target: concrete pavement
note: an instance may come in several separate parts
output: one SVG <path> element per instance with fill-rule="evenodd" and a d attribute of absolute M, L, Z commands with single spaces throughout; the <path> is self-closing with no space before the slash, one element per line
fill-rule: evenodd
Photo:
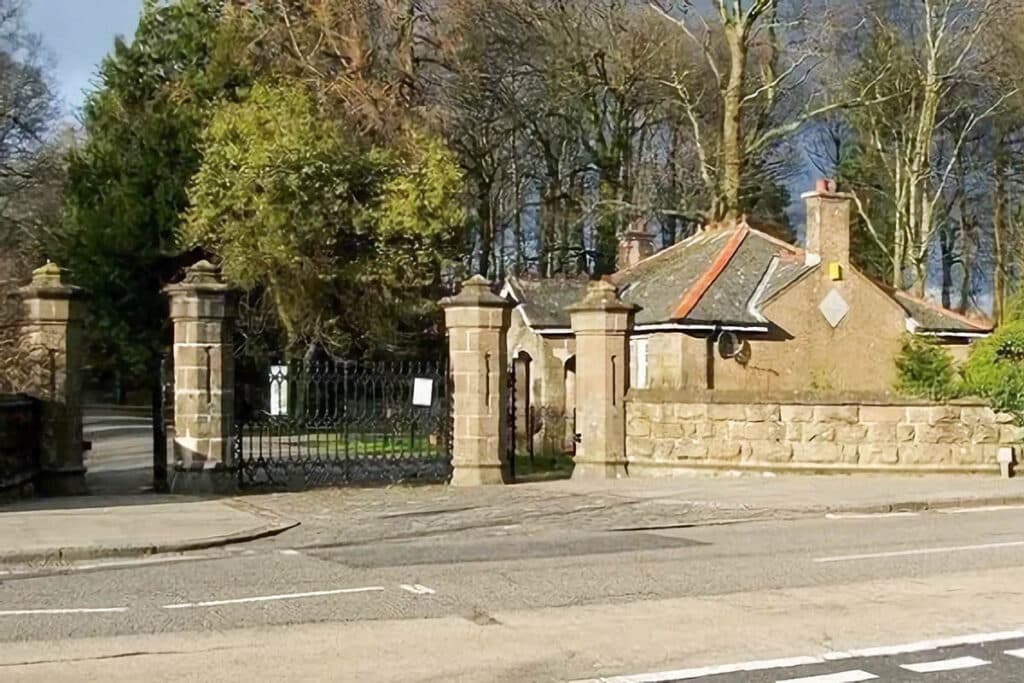
<path fill-rule="evenodd" d="M 626 480 L 591 482 L 561 481 L 511 486 L 461 489 L 441 486 L 376 489 L 334 489 L 248 497 L 250 503 L 303 522 L 291 542 L 300 546 L 357 544 L 377 540 L 394 540 L 433 535 L 484 533 L 505 527 L 555 531 L 568 528 L 598 532 L 614 529 L 644 529 L 725 523 L 749 520 L 793 518 L 836 512 L 849 514 L 1016 504 L 1024 504 L 1024 479 L 1003 480 L 993 477 L 922 476 L 918 477 L 842 476 L 742 477 L 697 477 L 666 480 Z"/>
<path fill-rule="evenodd" d="M 296 526 L 296 522 L 240 502 L 191 499 L 160 503 L 144 496 L 90 497 L 41 501 L 6 507 L 0 510 L 0 538 L 5 539 L 0 551 L 0 564 L 35 564 L 106 557 L 134 556 L 191 550 L 248 541 L 279 533 Z"/>

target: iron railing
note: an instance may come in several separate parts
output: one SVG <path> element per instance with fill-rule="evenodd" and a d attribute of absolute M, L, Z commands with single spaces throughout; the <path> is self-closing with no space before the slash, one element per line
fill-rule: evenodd
<path fill-rule="evenodd" d="M 324 485 L 387 483 L 406 481 L 445 481 L 451 474 L 451 430 L 450 389 L 446 362 L 399 361 L 383 362 L 331 360 L 275 366 L 261 378 L 251 377 L 236 388 L 236 401 L 240 408 L 235 426 L 234 453 L 241 488 L 305 488 Z"/>
<path fill-rule="evenodd" d="M 39 400 L 22 395 L 0 395 L 0 498 L 16 497 L 32 495 L 36 478 L 40 471 L 39 440 L 41 436 L 41 412 Z"/>

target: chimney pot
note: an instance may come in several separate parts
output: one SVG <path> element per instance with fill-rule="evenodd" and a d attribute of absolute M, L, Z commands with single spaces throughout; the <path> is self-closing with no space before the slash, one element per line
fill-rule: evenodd
<path fill-rule="evenodd" d="M 831 179 L 822 178 L 817 180 L 815 190 L 816 192 L 825 193 L 835 193 L 837 190 L 837 185 L 835 181 Z"/>
<path fill-rule="evenodd" d="M 836 264 L 835 273 L 841 273 L 841 268 L 849 265 L 851 200 L 850 195 L 836 192 L 836 183 L 828 179 L 820 179 L 816 182 L 815 191 L 803 195 L 806 206 L 806 248 L 808 252 L 816 254 L 825 262 L 829 264 L 829 273 L 833 271 L 833 264 Z"/>
<path fill-rule="evenodd" d="M 643 219 L 638 219 L 624 235 L 619 242 L 616 263 L 616 270 L 625 270 L 635 265 L 641 261 L 655 254 L 655 249 L 653 236 L 647 232 Z"/>

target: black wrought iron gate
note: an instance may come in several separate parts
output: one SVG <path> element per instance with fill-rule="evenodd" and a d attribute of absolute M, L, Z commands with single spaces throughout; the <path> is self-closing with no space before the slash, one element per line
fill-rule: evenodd
<path fill-rule="evenodd" d="M 276 366 L 261 378 L 249 378 L 236 386 L 237 417 L 235 427 L 234 453 L 241 488 L 299 489 L 325 485 L 389 483 L 405 481 L 444 481 L 451 476 L 451 392 L 446 362 L 376 362 L 327 360 Z"/>

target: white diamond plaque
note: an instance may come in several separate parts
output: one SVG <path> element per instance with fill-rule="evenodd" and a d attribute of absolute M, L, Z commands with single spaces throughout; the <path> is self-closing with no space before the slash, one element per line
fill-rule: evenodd
<path fill-rule="evenodd" d="M 819 305 L 819 309 L 831 327 L 835 328 L 839 325 L 849 312 L 849 306 L 837 290 L 833 289 L 826 296 Z"/>

